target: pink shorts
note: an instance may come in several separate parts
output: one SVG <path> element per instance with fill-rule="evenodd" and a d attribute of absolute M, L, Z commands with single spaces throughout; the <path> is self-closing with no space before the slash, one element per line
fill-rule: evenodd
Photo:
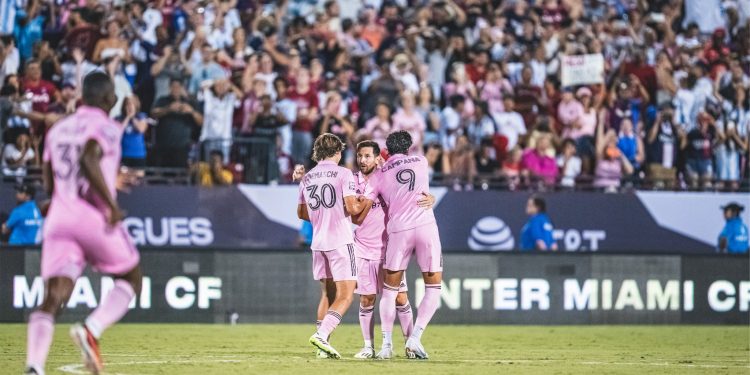
<path fill-rule="evenodd" d="M 383 260 L 373 260 L 361 258 L 357 258 L 357 269 L 358 273 L 357 278 L 357 287 L 354 294 L 365 295 L 378 295 L 382 293 L 383 283 L 384 283 Z M 406 273 L 404 272 L 401 283 L 399 287 L 399 292 L 408 292 L 408 287 L 406 281 Z"/>
<path fill-rule="evenodd" d="M 357 281 L 357 268 L 356 266 L 354 244 L 349 244 L 336 249 L 327 251 L 312 251 L 313 262 L 312 263 L 313 275 L 315 280 L 332 279 L 335 281 Z"/>
<path fill-rule="evenodd" d="M 50 217 L 45 223 L 41 259 L 41 275 L 44 280 L 54 277 L 65 277 L 75 280 L 80 276 L 87 264 L 91 265 L 96 271 L 111 275 L 122 275 L 131 271 L 139 264 L 140 258 L 139 253 L 121 223 L 113 227 L 107 225 L 102 214 L 92 208 L 75 213 L 66 212 L 65 217 Z"/>
<path fill-rule="evenodd" d="M 442 250 L 437 225 L 432 223 L 399 232 L 389 233 L 386 251 L 386 258 L 383 267 L 388 270 L 395 271 L 405 270 L 408 266 L 410 260 L 413 253 L 416 253 L 417 262 L 422 272 L 442 272 L 443 268 L 442 261 Z"/>

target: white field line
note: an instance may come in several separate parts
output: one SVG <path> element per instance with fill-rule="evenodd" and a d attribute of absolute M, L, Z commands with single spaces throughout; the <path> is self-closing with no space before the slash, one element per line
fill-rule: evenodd
<path fill-rule="evenodd" d="M 141 361 L 116 362 L 106 363 L 107 366 L 122 366 L 150 364 L 185 364 L 208 363 L 239 363 L 244 362 L 243 360 L 229 359 L 194 359 L 190 360 L 175 360 Z M 58 370 L 65 373 L 76 374 L 89 374 L 89 371 L 85 370 L 83 364 L 70 364 L 59 367 Z M 124 374 L 112 374 L 115 375 L 126 375 Z"/>
<path fill-rule="evenodd" d="M 681 363 L 677 363 L 665 361 L 661 362 L 617 362 L 595 361 L 582 361 L 574 364 L 589 366 L 643 366 L 689 368 L 704 368 L 708 369 L 727 368 L 750 368 L 750 364 L 745 365 L 729 364 Z M 188 359 L 137 361 L 115 362 L 107 363 L 108 366 L 153 365 L 166 364 L 185 364 L 208 363 L 237 363 L 246 362 L 250 360 L 258 360 L 258 358 L 246 359 L 236 359 L 243 357 L 237 356 L 204 356 L 204 358 L 192 359 Z M 467 359 L 465 360 L 429 360 L 424 362 L 437 364 L 446 363 L 485 363 L 506 364 L 525 363 L 523 364 L 536 363 L 567 362 L 564 360 L 552 359 Z M 73 374 L 88 374 L 83 365 L 79 364 L 69 364 L 58 368 L 61 372 Z M 292 359 L 306 359 L 301 357 L 286 357 L 285 359 L 281 358 L 270 360 L 262 360 L 258 362 L 275 362 Z M 365 362 L 366 361 L 349 358 L 342 358 L 343 361 Z M 142 356 L 136 355 L 119 354 L 123 357 L 130 356 Z M 742 362 L 739 360 L 727 360 L 727 362 Z M 113 374 L 116 375 L 125 375 L 123 374 Z"/>

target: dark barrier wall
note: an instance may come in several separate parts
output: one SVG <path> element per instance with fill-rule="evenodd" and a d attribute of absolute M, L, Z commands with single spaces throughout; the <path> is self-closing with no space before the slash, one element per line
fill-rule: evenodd
<path fill-rule="evenodd" d="M 747 257 L 605 255 L 583 254 L 446 254 L 442 304 L 434 322 L 456 324 L 474 323 L 493 324 L 679 324 L 749 324 L 750 280 Z M 308 251 L 238 252 L 208 250 L 151 250 L 143 251 L 144 288 L 125 321 L 150 322 L 225 322 L 229 313 L 238 312 L 240 322 L 292 322 L 313 324 L 320 288 L 311 278 L 311 258 Z M 38 276 L 40 250 L 0 249 L 0 321 L 21 322 L 43 297 L 43 282 Z M 88 273 L 77 282 L 68 310 L 61 318 L 65 321 L 81 320 L 102 298 L 102 291 L 111 287 L 111 280 Z M 412 303 L 416 307 L 422 296 L 423 285 L 415 268 L 407 272 Z M 345 317 L 348 322 L 356 322 L 356 307 Z"/>
<path fill-rule="evenodd" d="M 127 230 L 138 245 L 155 247 L 238 248 L 258 250 L 296 247 L 301 221 L 296 217 L 297 188 L 293 186 L 278 186 L 238 185 L 230 187 L 207 189 L 183 186 L 149 186 L 138 188 L 127 194 L 120 194 L 119 199 L 129 216 L 123 221 Z M 549 213 L 555 228 L 554 235 L 561 250 L 571 252 L 632 252 L 686 254 L 713 254 L 724 221 L 720 207 L 732 201 L 747 202 L 750 198 L 749 194 L 639 192 L 635 194 L 557 193 L 545 195 Z M 520 247 L 520 232 L 526 221 L 525 206 L 530 193 L 488 191 L 456 192 L 434 187 L 431 192 L 438 198 L 434 210 L 439 227 L 443 247 L 446 252 L 471 250 L 481 252 L 511 251 Z M 0 185 L 0 212 L 9 212 L 14 206 L 12 186 Z M 750 213 L 745 213 L 744 220 L 750 219 Z"/>

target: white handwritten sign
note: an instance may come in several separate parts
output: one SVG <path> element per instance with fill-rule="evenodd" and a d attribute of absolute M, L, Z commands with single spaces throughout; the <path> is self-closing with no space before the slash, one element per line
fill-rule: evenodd
<path fill-rule="evenodd" d="M 565 56 L 562 58 L 561 77 L 561 82 L 562 86 L 573 86 L 587 84 L 603 83 L 604 77 L 604 60 L 602 54 L 588 54 L 586 55 L 577 55 Z"/>

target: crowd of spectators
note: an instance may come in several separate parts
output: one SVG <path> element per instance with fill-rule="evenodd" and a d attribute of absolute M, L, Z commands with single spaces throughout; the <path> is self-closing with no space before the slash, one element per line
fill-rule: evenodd
<path fill-rule="evenodd" d="M 251 147 L 270 147 L 269 180 L 288 182 L 295 162 L 309 165 L 312 140 L 327 131 L 341 137 L 348 146 L 343 162 L 354 166 L 354 144 L 366 138 L 382 144 L 390 131 L 407 130 L 415 140 L 412 152 L 426 155 L 435 181 L 459 189 L 485 188 L 497 180 L 506 188 L 575 189 L 585 186 L 613 192 L 625 187 L 736 190 L 748 176 L 748 128 L 750 124 L 750 0 L 274 0 L 5 0 L 0 7 L 0 124 L 2 131 L 2 173 L 7 176 L 24 176 L 27 167 L 40 164 L 46 130 L 78 105 L 81 78 L 96 68 L 109 73 L 115 82 L 118 102 L 109 115 L 123 121 L 123 164 L 129 168 L 162 167 L 191 169 L 199 182 L 210 185 L 243 182 L 244 173 L 258 166 L 237 157 Z M 561 86 L 561 62 L 564 55 L 601 54 L 605 70 L 600 84 Z"/>

